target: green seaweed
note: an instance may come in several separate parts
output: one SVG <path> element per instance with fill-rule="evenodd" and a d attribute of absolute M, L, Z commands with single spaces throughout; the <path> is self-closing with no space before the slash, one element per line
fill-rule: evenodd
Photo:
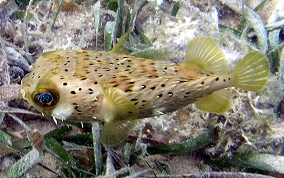
<path fill-rule="evenodd" d="M 88 133 L 84 134 L 78 134 L 69 136 L 65 136 L 62 141 L 63 141 L 73 144 L 75 146 L 83 148 L 85 147 L 86 148 L 92 148 L 93 146 L 92 138 L 92 134 Z"/>
<path fill-rule="evenodd" d="M 161 173 L 170 174 L 170 170 L 168 165 L 159 161 L 155 160 L 154 162 L 156 166 Z"/>
<path fill-rule="evenodd" d="M 26 12 L 22 10 L 19 10 L 14 12 L 10 15 L 10 17 L 13 21 L 14 20 L 18 19 L 23 20 Z M 28 17 L 29 20 L 33 18 L 34 16 L 31 12 L 30 14 L 29 12 Z"/>
<path fill-rule="evenodd" d="M 9 170 L 3 175 L 3 178 L 11 178 L 20 177 L 26 173 L 29 169 L 40 161 L 40 153 L 35 149 L 32 150 L 11 166 Z"/>
<path fill-rule="evenodd" d="M 98 43 L 99 34 L 100 18 L 100 12 L 101 4 L 99 0 L 93 7 L 94 15 L 94 21 L 96 40 L 95 44 L 96 48 L 97 51 Z"/>
<path fill-rule="evenodd" d="M 148 147 L 146 149 L 146 155 L 163 154 L 179 154 L 191 152 L 201 148 L 213 141 L 213 138 L 211 133 L 203 133 L 196 137 L 185 142 L 181 143 L 173 144 L 169 145 L 165 145 Z M 140 157 L 143 156 L 144 152 L 143 150 L 138 150 L 140 151 L 137 151 L 130 156 L 130 165 L 131 165 L 137 162 Z"/>
<path fill-rule="evenodd" d="M 209 161 L 207 163 L 211 166 L 216 169 L 217 168 L 236 167 L 251 168 L 265 171 L 269 171 L 283 174 L 284 172 L 284 158 L 283 156 L 268 154 L 261 154 L 249 153 L 247 154 L 236 154 L 229 156 L 225 156 L 215 159 L 207 160 Z"/>
<path fill-rule="evenodd" d="M 279 60 L 280 62 L 279 47 L 279 38 L 280 30 L 275 30 L 269 33 L 269 42 L 271 50 L 269 51 L 271 52 L 267 53 L 271 55 L 271 63 L 270 61 L 271 67 L 271 71 L 274 73 L 278 72 L 280 67 L 280 63 Z"/>
<path fill-rule="evenodd" d="M 18 5 L 20 7 L 25 7 L 29 4 L 30 0 L 15 0 L 15 1 Z M 40 0 L 31 0 L 34 2 L 38 2 L 42 0 Z"/>
<path fill-rule="evenodd" d="M 11 147 L 12 145 L 12 143 L 11 136 L 1 130 L 0 131 L 0 143 L 8 147 Z"/>
<path fill-rule="evenodd" d="M 105 27 L 104 34 L 104 45 L 105 51 L 110 51 L 112 47 L 114 37 L 115 27 L 115 22 L 114 22 L 108 21 L 110 22 L 107 22 Z"/>
<path fill-rule="evenodd" d="M 116 12 L 118 8 L 118 4 L 117 0 L 110 0 L 107 5 L 107 9 L 111 10 L 115 12 Z"/>
<path fill-rule="evenodd" d="M 68 126 L 65 126 L 61 127 L 50 132 L 44 135 L 46 136 L 43 137 L 48 138 L 46 137 L 51 137 L 55 139 L 60 142 L 64 139 L 64 134 L 65 134 L 71 131 L 72 129 L 73 128 Z"/>
<path fill-rule="evenodd" d="M 47 137 L 45 138 L 46 146 L 47 147 L 49 152 L 51 153 L 56 157 L 64 164 L 72 169 L 75 174 L 76 172 L 76 175 L 81 177 L 83 175 L 90 174 L 88 171 L 84 170 L 84 169 L 72 156 L 72 155 L 65 150 L 54 138 L 50 137 Z"/>
<path fill-rule="evenodd" d="M 51 29 L 53 29 L 55 23 L 60 12 L 62 8 L 62 6 L 64 2 L 64 0 L 61 0 L 58 8 L 55 16 L 53 22 L 51 26 Z"/>
<path fill-rule="evenodd" d="M 176 16 L 177 15 L 178 11 L 180 8 L 180 6 L 176 3 L 175 3 L 172 9 L 171 14 L 172 16 Z"/>

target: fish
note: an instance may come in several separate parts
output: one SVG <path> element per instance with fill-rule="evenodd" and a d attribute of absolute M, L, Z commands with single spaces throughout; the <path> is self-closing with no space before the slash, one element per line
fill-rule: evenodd
<path fill-rule="evenodd" d="M 127 138 L 139 119 L 141 119 L 173 112 L 194 102 L 200 110 L 215 113 L 223 113 L 232 106 L 232 92 L 230 88 L 234 87 L 254 92 L 261 90 L 266 85 L 270 72 L 270 66 L 267 57 L 259 51 L 252 51 L 245 55 L 230 73 L 229 62 L 222 50 L 211 37 L 202 36 L 196 38 L 189 42 L 183 63 L 175 63 L 164 60 L 153 60 L 112 52 L 85 50 L 59 50 L 43 53 L 32 66 L 32 71 L 23 78 L 21 84 L 23 97 L 44 116 L 64 121 L 83 122 L 103 122 L 100 140 L 104 145 L 110 146 L 117 145 Z"/>

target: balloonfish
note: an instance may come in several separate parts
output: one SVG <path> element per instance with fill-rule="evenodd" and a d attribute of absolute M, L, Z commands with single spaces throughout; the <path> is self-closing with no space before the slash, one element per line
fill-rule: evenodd
<path fill-rule="evenodd" d="M 101 134 L 101 142 L 106 145 L 115 145 L 127 138 L 138 119 L 150 117 L 174 111 L 194 102 L 198 108 L 208 112 L 219 113 L 226 111 L 231 107 L 231 98 L 232 94 L 228 87 L 235 87 L 254 92 L 262 89 L 267 82 L 269 74 L 269 62 L 265 55 L 257 51 L 250 52 L 238 63 L 233 71 L 229 73 L 229 63 L 224 53 L 210 37 L 198 37 L 189 43 L 183 64 L 173 63 L 169 61 L 140 58 L 112 52 L 81 50 L 62 50 L 47 52 L 40 56 L 32 67 L 31 73 L 27 74 L 22 81 L 22 89 L 23 97 L 33 106 L 45 116 L 49 116 L 55 119 L 79 122 L 92 122 L 99 121 L 103 122 Z"/>

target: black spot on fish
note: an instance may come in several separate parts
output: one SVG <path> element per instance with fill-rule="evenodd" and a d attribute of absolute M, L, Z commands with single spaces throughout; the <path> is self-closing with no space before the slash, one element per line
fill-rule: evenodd
<path fill-rule="evenodd" d="M 77 89 L 80 91 L 83 89 L 81 88 Z"/>
<path fill-rule="evenodd" d="M 223 79 L 223 82 L 226 82 L 226 79 Z"/>
<path fill-rule="evenodd" d="M 98 76 L 98 77 L 102 77 L 103 75 L 101 72 Z"/>
<path fill-rule="evenodd" d="M 168 92 L 168 93 L 170 96 L 171 98 L 173 95 L 173 93 L 172 92 Z"/>
<path fill-rule="evenodd" d="M 76 92 L 74 91 L 69 92 L 72 94 L 76 94 Z"/>
<path fill-rule="evenodd" d="M 132 92 L 132 90 L 130 89 L 126 89 L 125 92 Z"/>
<path fill-rule="evenodd" d="M 204 83 L 205 82 L 201 82 L 202 86 Z"/>
<path fill-rule="evenodd" d="M 68 69 L 63 70 L 66 72 L 68 72 Z"/>
<path fill-rule="evenodd" d="M 158 96 L 159 98 L 163 96 L 163 94 L 159 94 Z"/>
<path fill-rule="evenodd" d="M 95 84 L 95 85 L 99 83 L 97 81 L 93 83 Z"/>
<path fill-rule="evenodd" d="M 142 89 L 145 89 L 146 87 L 146 85 L 142 85 Z"/>
<path fill-rule="evenodd" d="M 119 68 L 117 67 L 113 68 L 117 70 Z"/>
<path fill-rule="evenodd" d="M 88 88 L 89 91 L 93 91 L 93 89 L 92 88 Z"/>
<path fill-rule="evenodd" d="M 161 87 L 165 87 L 165 84 L 161 84 Z"/>
<path fill-rule="evenodd" d="M 156 87 L 154 86 L 149 89 L 154 90 L 155 90 Z"/>
<path fill-rule="evenodd" d="M 182 97 L 185 98 L 187 98 L 187 96 Z"/>
<path fill-rule="evenodd" d="M 81 113 L 83 112 L 78 109 L 79 106 L 75 106 L 75 110 L 80 113 Z"/>
<path fill-rule="evenodd" d="M 231 80 L 231 78 L 228 78 L 228 80 Z"/>
<path fill-rule="evenodd" d="M 167 67 L 164 67 L 164 70 L 167 70 Z"/>
<path fill-rule="evenodd" d="M 207 76 L 210 76 L 208 73 Z"/>
<path fill-rule="evenodd" d="M 68 84 L 65 82 L 62 84 L 65 86 Z"/>
<path fill-rule="evenodd" d="M 186 94 L 190 94 L 190 92 L 186 92 Z"/>
<path fill-rule="evenodd" d="M 39 76 L 36 78 L 40 78 L 42 76 Z"/>
<path fill-rule="evenodd" d="M 136 98 L 130 100 L 135 102 L 134 105 L 137 105 L 139 103 L 139 99 L 134 99 Z"/>
<path fill-rule="evenodd" d="M 218 81 L 219 79 L 219 77 L 218 77 L 214 80 Z"/>
<path fill-rule="evenodd" d="M 127 65 L 127 67 L 132 67 L 129 65 Z"/>

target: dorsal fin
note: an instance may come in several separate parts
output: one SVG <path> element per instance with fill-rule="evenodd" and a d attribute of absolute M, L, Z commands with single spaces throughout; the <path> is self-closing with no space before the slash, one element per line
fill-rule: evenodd
<path fill-rule="evenodd" d="M 184 63 L 188 65 L 193 64 L 199 66 L 202 72 L 209 72 L 215 74 L 228 74 L 229 68 L 228 60 L 227 60 L 225 55 L 212 38 L 208 37 L 200 37 L 193 39 L 188 45 L 188 46 L 185 58 Z"/>

